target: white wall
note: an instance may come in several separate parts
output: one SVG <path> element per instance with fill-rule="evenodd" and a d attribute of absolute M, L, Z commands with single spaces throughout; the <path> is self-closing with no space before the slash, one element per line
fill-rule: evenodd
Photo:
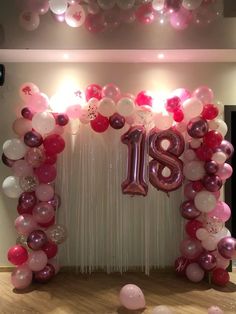
<path fill-rule="evenodd" d="M 191 89 L 203 84 L 209 85 L 215 92 L 216 99 L 222 100 L 226 104 L 234 104 L 236 101 L 236 91 L 235 87 L 236 75 L 236 64 L 216 64 L 109 64 L 22 64 L 6 64 L 6 85 L 0 89 L 0 104 L 1 108 L 0 121 L 0 144 L 12 136 L 11 125 L 15 117 L 21 106 L 21 102 L 17 93 L 17 89 L 22 82 L 29 81 L 35 82 L 39 86 L 41 90 L 50 95 L 54 93 L 64 80 L 74 79 L 81 88 L 85 88 L 90 83 L 95 82 L 101 84 L 105 84 L 111 81 L 119 85 L 123 92 L 129 92 L 136 93 L 140 90 L 144 89 L 157 90 L 170 90 L 180 87 L 185 87 Z M 13 223 L 16 216 L 16 201 L 8 199 L 1 192 L 0 201 L 0 265 L 2 266 L 7 264 L 6 256 L 7 248 L 15 242 L 15 234 Z M 172 222 L 173 226 L 178 225 L 176 232 L 181 233 L 181 217 L 177 214 Z M 9 169 L 1 164 L 0 167 L 0 182 L 9 174 Z M 63 251 L 62 261 L 64 264 L 68 263 L 66 252 Z M 158 255 L 158 248 L 154 248 L 153 255 Z M 175 247 L 179 246 L 179 239 L 176 239 Z M 70 208 L 72 216 L 76 209 Z M 69 238 L 70 243 L 73 243 L 73 239 Z M 162 235 L 167 238 L 167 233 Z"/>

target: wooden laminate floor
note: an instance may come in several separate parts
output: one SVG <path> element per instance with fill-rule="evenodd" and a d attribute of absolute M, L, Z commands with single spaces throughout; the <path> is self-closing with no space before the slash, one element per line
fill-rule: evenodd
<path fill-rule="evenodd" d="M 153 307 L 159 305 L 169 305 L 177 314 L 194 314 L 207 313 L 207 308 L 213 305 L 218 305 L 228 314 L 236 313 L 236 273 L 231 273 L 231 281 L 226 288 L 218 288 L 210 285 L 206 282 L 199 284 L 194 284 L 189 282 L 183 278 L 176 277 L 174 273 L 170 272 L 157 272 L 148 277 L 143 274 L 129 273 L 124 275 L 116 274 L 108 275 L 101 273 L 97 273 L 90 276 L 75 275 L 70 273 L 60 273 L 49 283 L 44 285 L 36 284 L 24 292 L 14 291 L 10 283 L 10 273 L 0 273 L 0 314 L 16 314 L 20 313 L 29 314 L 43 313 L 58 314 L 63 314 L 67 313 L 74 314 L 109 314 L 113 313 L 124 314 L 132 313 L 139 314 L 141 313 L 146 314 L 150 313 Z M 129 312 L 120 306 L 118 298 L 118 294 L 121 287 L 128 283 L 133 283 L 138 285 L 143 291 L 145 295 L 147 306 L 144 311 Z"/>

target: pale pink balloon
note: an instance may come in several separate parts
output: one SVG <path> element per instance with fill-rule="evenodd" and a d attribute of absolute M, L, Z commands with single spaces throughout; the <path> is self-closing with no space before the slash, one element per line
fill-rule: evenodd
<path fill-rule="evenodd" d="M 171 93 L 170 98 L 171 98 L 175 96 L 179 97 L 181 101 L 182 102 L 183 102 L 188 99 L 192 97 L 191 92 L 188 90 L 184 88 L 179 88 L 175 90 Z"/>
<path fill-rule="evenodd" d="M 187 10 L 183 7 L 181 7 L 180 10 L 177 11 L 172 13 L 170 17 L 170 23 L 175 29 L 179 30 L 183 30 L 187 28 L 190 24 L 192 20 L 193 16 L 191 11 Z"/>
<path fill-rule="evenodd" d="M 40 92 L 38 87 L 33 83 L 29 82 L 26 82 L 21 85 L 19 89 L 19 94 L 22 100 L 26 102 L 29 102 L 33 95 Z"/>
<path fill-rule="evenodd" d="M 231 165 L 227 164 L 229 163 L 225 163 L 219 167 L 219 169 L 216 174 L 217 175 L 223 180 L 226 180 L 231 177 L 232 173 L 233 173 L 233 169 L 232 169 Z"/>
<path fill-rule="evenodd" d="M 186 149 L 184 152 L 184 158 L 187 162 L 190 161 L 194 160 L 196 158 L 196 154 L 195 154 L 194 150 L 190 149 Z"/>
<path fill-rule="evenodd" d="M 73 105 L 69 106 L 66 110 L 66 114 L 67 114 L 69 118 L 74 119 L 76 119 L 80 117 L 82 110 L 82 109 L 80 105 Z"/>
<path fill-rule="evenodd" d="M 33 209 L 32 213 L 33 217 L 37 223 L 43 224 L 46 223 L 50 222 L 53 218 L 55 214 L 54 207 L 46 202 L 41 202 L 37 204 L 36 205 Z"/>
<path fill-rule="evenodd" d="M 29 108 L 36 112 L 41 112 L 47 109 L 48 109 L 49 105 L 49 99 L 47 95 L 43 93 L 37 93 L 33 95 L 26 104 Z"/>
<path fill-rule="evenodd" d="M 32 175 L 33 173 L 33 168 L 24 160 L 18 160 L 13 164 L 12 168 L 15 176 L 21 177 L 22 176 Z"/>
<path fill-rule="evenodd" d="M 105 85 L 102 90 L 102 97 L 105 97 L 110 98 L 114 101 L 116 102 L 120 99 L 121 95 L 121 91 L 120 91 L 119 87 L 112 83 L 108 83 L 110 84 Z"/>
<path fill-rule="evenodd" d="M 45 184 L 42 183 L 38 185 L 35 191 L 35 194 L 38 199 L 43 202 L 46 202 L 52 199 L 54 195 L 54 188 L 51 186 L 53 185 Z"/>
<path fill-rule="evenodd" d="M 212 251 L 216 250 L 217 245 L 218 241 L 217 239 L 212 236 L 209 236 L 209 237 L 203 240 L 202 243 L 201 242 L 203 248 L 211 252 Z"/>
<path fill-rule="evenodd" d="M 40 23 L 40 19 L 38 14 L 34 12 L 26 11 L 25 11 L 21 13 L 19 17 L 19 23 L 22 28 L 28 31 L 33 31 L 37 29 Z"/>
<path fill-rule="evenodd" d="M 48 260 L 48 264 L 50 264 L 54 267 L 55 271 L 55 275 L 56 274 L 60 271 L 60 266 L 57 260 L 55 259 L 57 258 L 53 258 Z"/>
<path fill-rule="evenodd" d="M 11 275 L 11 282 L 13 286 L 17 289 L 24 289 L 28 287 L 31 284 L 32 280 L 32 272 L 29 268 L 27 264 L 20 266 L 15 269 L 14 270 Z"/>
<path fill-rule="evenodd" d="M 207 104 L 211 104 L 213 102 L 214 96 L 213 91 L 207 86 L 200 86 L 202 87 L 198 87 L 193 93 L 193 97 L 195 97 L 201 101 L 202 103 Z"/>
<path fill-rule="evenodd" d="M 123 287 L 122 288 L 120 292 L 119 297 L 121 304 L 126 308 L 130 310 L 136 310 L 145 308 L 145 299 L 142 290 L 137 286 L 132 284 L 128 284 Z"/>
<path fill-rule="evenodd" d="M 205 274 L 203 269 L 196 263 L 191 263 L 193 264 L 189 264 L 186 269 L 186 275 L 189 280 L 193 282 L 199 282 L 204 278 L 204 274 Z"/>
<path fill-rule="evenodd" d="M 222 268 L 224 269 L 228 268 L 229 264 L 230 264 L 230 260 L 224 258 L 220 255 L 218 251 L 216 251 L 212 253 L 216 258 L 217 264 L 216 263 L 216 268 Z"/>
<path fill-rule="evenodd" d="M 207 314 L 224 314 L 224 311 L 222 310 L 217 306 L 211 306 L 208 310 Z"/>
<path fill-rule="evenodd" d="M 47 256 L 45 252 L 41 250 L 37 250 L 39 251 L 32 251 L 29 255 L 27 263 L 29 267 L 32 271 L 39 271 L 43 269 L 46 265 L 48 261 L 48 260 Z"/>
<path fill-rule="evenodd" d="M 26 133 L 32 130 L 32 124 L 30 120 L 22 118 L 17 118 L 14 122 L 12 128 L 15 133 L 20 136 L 22 136 Z"/>
<path fill-rule="evenodd" d="M 185 239 L 181 242 L 180 246 L 180 250 L 183 256 L 189 259 L 194 259 L 198 257 L 201 253 L 203 250 L 201 244 L 201 242 L 195 239 Z"/>
<path fill-rule="evenodd" d="M 225 222 L 229 219 L 231 215 L 231 211 L 229 206 L 224 202 L 222 201 L 218 201 L 214 209 L 210 212 L 208 214 L 209 217 L 215 217 Z"/>
<path fill-rule="evenodd" d="M 33 230 L 37 229 L 37 224 L 32 215 L 24 214 L 19 216 L 18 216 L 15 221 L 15 227 L 17 231 L 17 233 L 21 235 L 28 236 Z"/>

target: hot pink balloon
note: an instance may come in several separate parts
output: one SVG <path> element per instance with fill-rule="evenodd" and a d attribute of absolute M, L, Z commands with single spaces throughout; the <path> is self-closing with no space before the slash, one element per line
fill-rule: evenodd
<path fill-rule="evenodd" d="M 228 221 L 231 215 L 231 210 L 229 206 L 224 202 L 222 201 L 218 201 L 215 208 L 210 212 L 208 214 L 209 217 L 215 217 L 223 221 L 224 222 Z"/>
<path fill-rule="evenodd" d="M 47 256 L 44 251 L 40 250 L 36 251 L 32 251 L 29 255 L 29 257 L 27 263 L 29 267 L 32 271 L 39 271 L 43 269 L 46 265 L 48 260 Z"/>
<path fill-rule="evenodd" d="M 233 173 L 233 169 L 232 169 L 231 165 L 227 164 L 229 163 L 224 163 L 223 165 L 219 167 L 219 169 L 216 174 L 223 180 L 226 180 L 231 177 L 232 173 Z"/>
<path fill-rule="evenodd" d="M 148 4 L 144 4 L 140 6 L 139 6 L 135 13 L 137 21 L 142 24 L 146 24 L 145 25 L 153 23 L 155 19 L 155 12 L 153 8 L 151 3 L 146 3 Z"/>
<path fill-rule="evenodd" d="M 17 231 L 17 233 L 22 234 L 20 235 L 28 236 L 31 232 L 37 228 L 37 224 L 33 217 L 32 216 L 27 214 L 23 214 L 23 215 L 18 216 L 15 221 L 15 227 Z"/>
<path fill-rule="evenodd" d="M 52 199 L 54 195 L 54 189 L 51 185 L 42 183 L 38 185 L 35 191 L 35 194 L 39 200 L 44 202 L 48 201 Z"/>
<path fill-rule="evenodd" d="M 183 7 L 181 7 L 180 10 L 177 11 L 172 13 L 170 17 L 170 23 L 175 29 L 179 30 L 183 30 L 187 28 L 190 24 L 192 20 L 193 16 L 191 11 L 186 9 Z"/>
<path fill-rule="evenodd" d="M 24 289 L 28 287 L 31 284 L 32 280 L 32 272 L 27 265 L 24 265 L 20 266 L 15 269 L 14 270 L 11 275 L 11 282 L 13 286 L 17 289 Z"/>
<path fill-rule="evenodd" d="M 35 169 L 35 173 L 37 176 L 41 184 L 42 183 L 50 183 L 54 181 L 56 177 L 57 173 L 56 168 L 52 165 L 46 164 L 42 164 L 42 165 Z"/>
<path fill-rule="evenodd" d="M 122 305 L 126 308 L 130 310 L 136 310 L 145 308 L 145 299 L 142 291 L 138 286 L 131 284 L 126 284 L 121 290 L 119 296 L 120 301 Z"/>

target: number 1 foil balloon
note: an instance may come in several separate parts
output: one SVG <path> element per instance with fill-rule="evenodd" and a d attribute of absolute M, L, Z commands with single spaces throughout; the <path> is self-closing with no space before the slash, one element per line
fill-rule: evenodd
<path fill-rule="evenodd" d="M 153 159 L 149 165 L 149 178 L 150 182 L 157 190 L 161 190 L 168 193 L 169 192 L 175 190 L 181 186 L 183 182 L 184 178 L 183 171 L 183 163 L 178 157 L 183 153 L 184 149 L 184 139 L 182 135 L 177 131 L 173 129 L 169 129 L 164 131 L 160 131 L 155 128 L 151 130 L 149 137 L 149 154 Z M 169 142 L 169 146 L 165 149 L 163 148 L 162 143 L 165 139 Z M 165 168 L 169 168 L 170 174 L 166 177 L 163 172 Z"/>
<path fill-rule="evenodd" d="M 122 190 L 123 194 L 136 195 L 141 195 L 146 196 L 148 191 L 148 186 L 145 180 L 146 167 L 145 166 L 145 161 L 146 151 L 145 153 L 146 145 L 146 131 L 144 126 L 134 126 L 129 129 L 121 138 L 122 142 L 128 146 L 128 163 L 127 167 L 128 169 L 127 174 L 127 178 L 122 184 Z"/>

